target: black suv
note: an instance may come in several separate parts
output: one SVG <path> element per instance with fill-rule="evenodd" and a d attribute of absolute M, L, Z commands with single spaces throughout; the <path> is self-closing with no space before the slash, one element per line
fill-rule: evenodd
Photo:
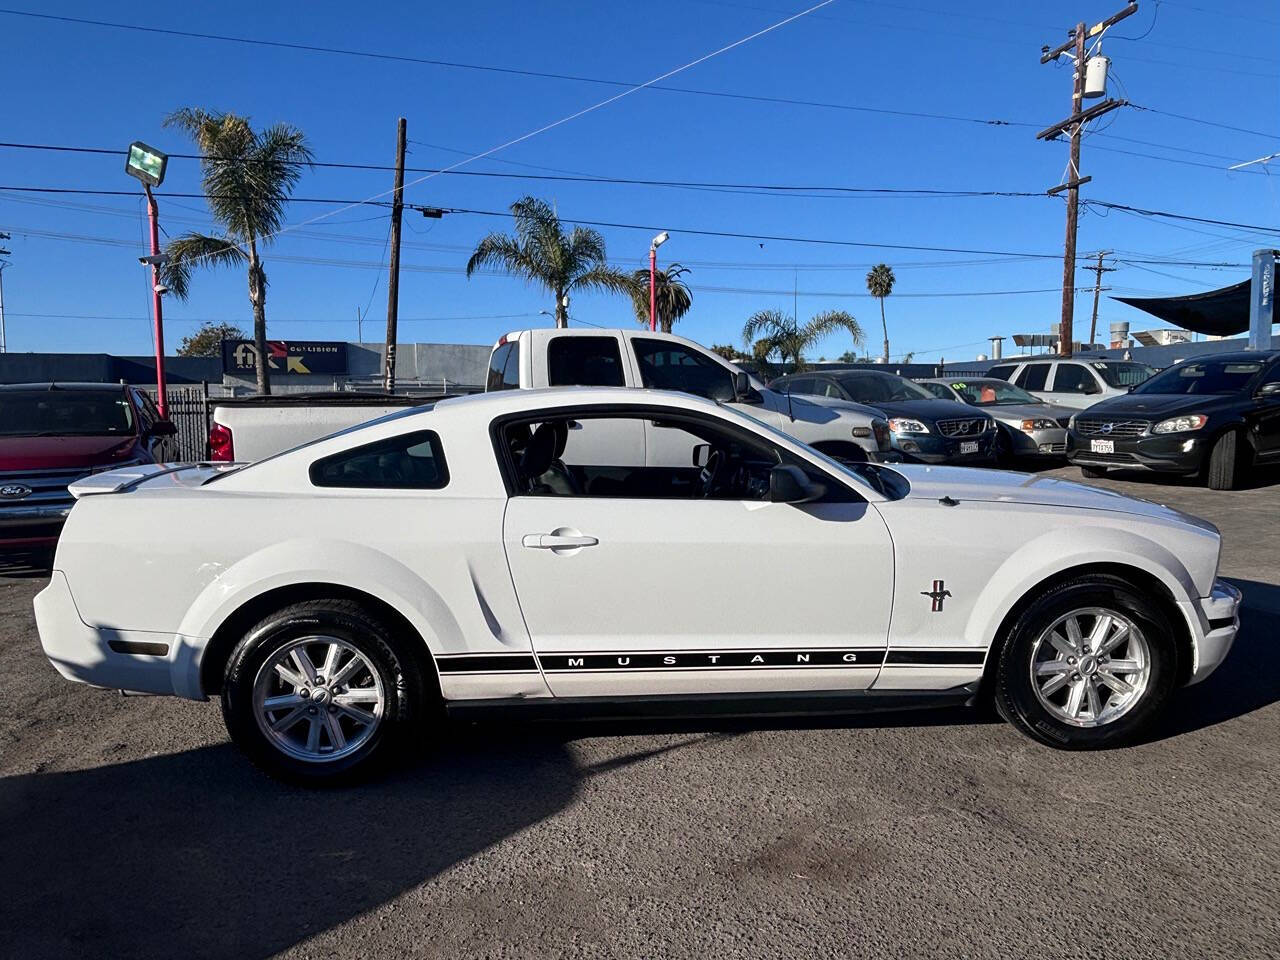
<path fill-rule="evenodd" d="M 1072 417 L 1068 432 L 1068 457 L 1088 477 L 1101 477 L 1108 468 L 1142 469 L 1203 476 L 1212 489 L 1234 489 L 1250 465 L 1280 461 L 1280 351 L 1233 352 L 1185 360 L 1148 379 L 1125 395 L 1105 400 Z"/>

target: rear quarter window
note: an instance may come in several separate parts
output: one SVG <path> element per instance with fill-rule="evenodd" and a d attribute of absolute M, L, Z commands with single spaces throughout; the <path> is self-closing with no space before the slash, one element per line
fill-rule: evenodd
<path fill-rule="evenodd" d="M 448 484 L 448 470 L 438 435 L 433 431 L 417 431 L 343 451 L 313 462 L 309 470 L 311 482 L 317 487 L 375 489 L 415 489 L 420 490 L 441 489 Z"/>
<path fill-rule="evenodd" d="M 997 379 L 1009 380 L 1012 373 L 1017 365 L 1010 364 L 1008 365 L 999 365 L 991 367 L 986 374 L 989 377 Z"/>
<path fill-rule="evenodd" d="M 1030 391 L 1044 391 L 1050 365 L 1045 363 L 1039 364 L 1029 364 L 1024 368 L 1015 381 L 1016 385 Z"/>

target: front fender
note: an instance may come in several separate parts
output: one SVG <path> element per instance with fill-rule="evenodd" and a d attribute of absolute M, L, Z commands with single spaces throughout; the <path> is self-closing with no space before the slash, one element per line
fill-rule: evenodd
<path fill-rule="evenodd" d="M 173 662 L 173 682 L 179 695 L 200 698 L 199 662 L 208 640 L 231 614 L 249 601 L 278 588 L 309 583 L 332 583 L 367 593 L 391 606 L 415 628 L 433 654 L 465 650 L 463 631 L 441 595 L 401 562 L 375 549 L 355 542 L 306 538 L 274 543 L 236 562 L 205 587 L 183 617 L 177 640 L 179 651 Z"/>
<path fill-rule="evenodd" d="M 1009 612 L 1037 584 L 1068 570 L 1102 564 L 1111 564 L 1138 568 L 1156 578 L 1169 590 L 1176 602 L 1187 602 L 1198 596 L 1194 578 L 1181 560 L 1165 546 L 1148 537 L 1118 528 L 1073 526 L 1055 529 L 1031 540 L 1010 555 L 992 576 L 970 613 L 964 634 L 966 645 L 989 646 L 996 638 L 996 633 Z"/>

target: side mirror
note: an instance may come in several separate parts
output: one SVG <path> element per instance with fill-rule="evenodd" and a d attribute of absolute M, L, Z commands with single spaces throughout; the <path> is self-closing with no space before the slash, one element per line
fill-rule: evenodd
<path fill-rule="evenodd" d="M 1280 382 L 1271 382 L 1262 385 L 1257 394 L 1258 397 L 1271 397 L 1280 396 Z"/>
<path fill-rule="evenodd" d="M 735 400 L 741 401 L 751 393 L 751 389 L 749 377 L 745 371 L 738 371 L 732 375 L 732 383 Z"/>
<path fill-rule="evenodd" d="M 769 492 L 769 501 L 777 503 L 803 503 L 819 499 L 827 492 L 824 485 L 812 481 L 799 467 L 792 465 L 780 465 L 773 467 L 770 473 Z"/>
<path fill-rule="evenodd" d="M 174 423 L 166 419 L 156 421 L 147 429 L 147 434 L 152 437 L 163 438 L 176 436 L 178 431 Z"/>
<path fill-rule="evenodd" d="M 705 468 L 709 462 L 712 449 L 710 443 L 701 443 L 693 446 L 692 451 L 692 466 L 699 468 Z"/>

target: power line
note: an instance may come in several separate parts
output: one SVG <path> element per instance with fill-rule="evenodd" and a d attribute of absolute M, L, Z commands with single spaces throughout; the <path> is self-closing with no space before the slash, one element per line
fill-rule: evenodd
<path fill-rule="evenodd" d="M 565 216 L 566 221 L 585 225 L 621 229 L 653 231 L 667 228 L 672 233 L 752 240 L 759 242 L 790 242 L 820 245 L 876 249 L 909 250 L 939 253 L 949 253 L 1019 258 L 1056 259 L 1056 254 L 923 245 L 880 243 L 740 232 L 591 220 Z M 84 195 L 137 196 L 135 191 L 0 185 L 0 192 L 9 190 L 23 192 Z M 371 200 L 348 201 L 331 198 L 292 198 L 295 202 L 389 206 L 388 202 Z M 509 211 L 496 211 L 467 208 L 444 207 L 447 213 L 507 218 L 511 215 Z M 202 194 L 173 193 L 156 195 L 159 197 L 202 198 Z M 421 206 L 407 205 L 420 210 Z"/>
<path fill-rule="evenodd" d="M 214 34 L 51 14 L 0 8 L 0 14 L 43 20 L 187 38 L 266 47 L 465 70 L 620 87 L 635 87 L 638 83 L 613 79 L 435 59 L 275 40 Z M 648 89 L 692 95 L 755 102 L 842 110 L 913 118 L 961 122 L 993 126 L 1036 126 L 1029 122 L 894 109 L 770 96 L 735 93 L 650 83 Z"/>
<path fill-rule="evenodd" d="M 1044 192 L 989 190 L 949 190 L 945 189 L 831 186 L 815 184 L 770 184 L 648 179 L 589 175 L 508 173 L 497 171 L 472 171 L 443 168 L 405 166 L 405 172 L 468 177 L 610 184 L 618 185 L 730 190 L 758 193 L 795 194 L 803 196 L 803 191 L 860 195 L 900 196 L 906 198 L 960 197 L 1044 197 Z M 127 151 L 105 148 L 10 142 L 0 142 L 0 148 L 101 155 L 124 156 Z M 383 171 L 395 171 L 393 165 L 328 161 L 315 161 L 304 165 L 326 168 Z M 205 157 L 199 154 L 173 153 L 168 155 L 170 159 L 217 160 L 228 162 L 246 162 L 239 158 Z"/>
<path fill-rule="evenodd" d="M 877 249 L 890 249 L 1030 260 L 1057 259 L 1058 254 L 1023 251 L 1009 251 L 911 244 L 898 244 L 752 233 L 687 227 L 667 226 L 669 232 L 693 235 L 752 240 L 759 242 L 781 242 Z M 1138 215 L 1227 227 L 1263 233 L 1280 233 L 1280 227 L 1249 224 L 1143 208 L 1101 200 L 1085 199 L 1080 202 L 1086 206 L 1132 213 Z M 136 199 L 134 191 L 0 185 L 0 192 L 9 191 L 61 194 L 125 196 Z M 651 231 L 663 228 L 655 223 L 643 224 L 585 219 L 565 216 L 567 222 L 607 228 Z M 510 212 L 457 207 L 443 207 L 448 213 L 492 217 L 510 217 Z M 334 198 L 293 198 L 296 202 L 389 205 L 378 201 L 351 201 Z M 162 198 L 203 198 L 204 194 L 156 194 Z M 1215 266 L 1233 266 L 1228 264 L 1198 262 L 1194 265 Z M 13 229 L 38 236 L 40 231 Z M 1154 260 L 1150 262 L 1171 262 Z"/>
<path fill-rule="evenodd" d="M 1248 134 L 1264 137 L 1271 140 L 1280 139 L 1280 135 L 1255 130 L 1182 114 L 1167 111 L 1131 103 L 1130 106 L 1134 109 L 1155 114 L 1185 121 Z"/>

